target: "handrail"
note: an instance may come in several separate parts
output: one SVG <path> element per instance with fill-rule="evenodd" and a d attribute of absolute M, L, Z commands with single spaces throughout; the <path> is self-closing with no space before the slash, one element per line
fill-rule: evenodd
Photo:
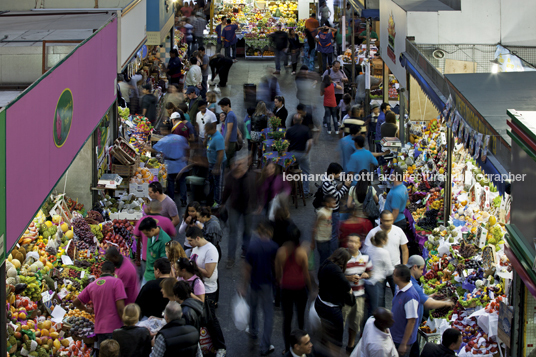
<path fill-rule="evenodd" d="M 134 0 L 126 6 L 122 11 L 121 15 L 122 17 L 126 15 L 129 12 L 137 5 L 143 0 Z"/>

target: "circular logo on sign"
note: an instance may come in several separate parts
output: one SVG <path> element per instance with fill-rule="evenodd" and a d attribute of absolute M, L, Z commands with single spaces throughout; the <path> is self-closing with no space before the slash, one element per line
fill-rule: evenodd
<path fill-rule="evenodd" d="M 59 98 L 56 108 L 55 113 L 54 124 L 54 128 L 53 132 L 54 142 L 57 147 L 62 147 L 64 144 L 69 134 L 71 128 L 73 113 L 73 98 L 71 90 L 67 88 L 62 93 Z"/>

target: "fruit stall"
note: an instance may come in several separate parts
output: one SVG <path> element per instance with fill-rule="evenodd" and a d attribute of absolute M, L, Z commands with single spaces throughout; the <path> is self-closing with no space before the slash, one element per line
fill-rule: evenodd
<path fill-rule="evenodd" d="M 494 184 L 488 180 L 477 163 L 478 153 L 486 154 L 485 147 L 468 145 L 462 138 L 456 139 L 452 148 L 452 160 L 448 160 L 447 139 L 447 121 L 441 116 L 424 124 L 415 122 L 411 127 L 409 142 L 397 153 L 397 157 L 382 168 L 384 173 L 397 165 L 406 171 L 405 182 L 409 195 L 409 204 L 405 213 L 410 225 L 409 230 L 426 261 L 425 273 L 421 278 L 421 283 L 426 294 L 438 300 L 452 300 L 456 305 L 452 308 L 444 308 L 430 311 L 428 319 L 420 325 L 421 345 L 428 341 L 440 341 L 442 333 L 446 328 L 454 327 L 462 331 L 463 343 L 458 356 L 494 356 L 499 352 L 501 340 L 496 336 L 500 305 L 508 306 L 508 298 L 511 294 L 512 267 L 505 251 L 506 224 L 508 223 L 511 198 L 507 193 L 501 195 Z M 444 197 L 446 185 L 452 185 L 451 198 Z M 445 211 L 445 201 L 450 199 L 451 211 Z M 450 171 L 447 167 L 452 162 Z"/>

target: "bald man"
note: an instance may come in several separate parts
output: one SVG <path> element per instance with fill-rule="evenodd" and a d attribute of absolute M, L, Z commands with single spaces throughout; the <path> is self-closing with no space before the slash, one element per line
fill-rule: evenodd
<path fill-rule="evenodd" d="M 398 357 L 398 353 L 395 345 L 392 339 L 389 328 L 393 326 L 394 322 L 393 316 L 391 312 L 384 308 L 378 308 L 368 320 L 363 331 L 363 334 L 358 344 L 350 356 L 350 357 L 361 356 Z"/>

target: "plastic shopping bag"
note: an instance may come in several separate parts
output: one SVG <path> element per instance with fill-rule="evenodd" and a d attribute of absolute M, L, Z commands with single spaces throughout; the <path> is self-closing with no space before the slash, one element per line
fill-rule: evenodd
<path fill-rule="evenodd" d="M 233 304 L 233 316 L 235 325 L 238 330 L 243 331 L 247 328 L 249 322 L 249 318 L 250 312 L 249 306 L 244 298 L 237 294 Z"/>
<path fill-rule="evenodd" d="M 321 329 L 321 321 L 319 316 L 317 312 L 316 313 L 315 304 L 313 300 L 309 312 L 308 321 L 309 319 L 310 329 L 312 331 L 317 331 Z"/>

